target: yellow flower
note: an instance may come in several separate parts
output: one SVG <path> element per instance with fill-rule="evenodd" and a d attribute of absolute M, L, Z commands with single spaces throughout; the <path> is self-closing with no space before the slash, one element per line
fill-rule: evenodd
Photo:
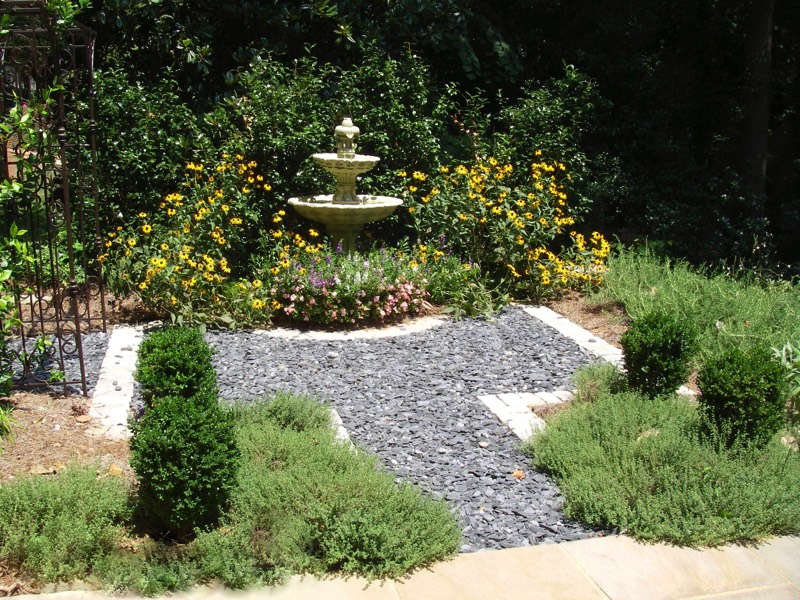
<path fill-rule="evenodd" d="M 169 249 L 169 245 L 165 243 L 161 243 L 160 246 L 160 248 L 164 251 L 170 250 Z"/>
<path fill-rule="evenodd" d="M 225 204 L 224 204 L 220 207 L 223 212 L 227 214 L 230 208 L 229 205 Z"/>
<path fill-rule="evenodd" d="M 144 234 L 150 234 L 152 230 L 152 227 L 148 224 L 146 224 L 142 226 L 141 229 Z"/>
<path fill-rule="evenodd" d="M 230 223 L 235 226 L 243 224 L 242 223 L 242 219 L 238 217 L 235 217 L 230 219 Z"/>
<path fill-rule="evenodd" d="M 401 177 L 407 177 L 407 172 L 404 170 L 402 170 L 398 172 L 398 176 Z"/>
<path fill-rule="evenodd" d="M 419 171 L 414 171 L 412 175 L 413 178 L 420 181 L 424 181 L 427 179 L 427 175 Z"/>
<path fill-rule="evenodd" d="M 147 217 L 147 213 L 145 212 L 140 212 L 139 211 L 138 216 L 143 219 Z"/>
<path fill-rule="evenodd" d="M 259 279 L 254 279 L 252 283 L 253 288 L 257 289 L 261 287 L 263 284 L 263 282 Z"/>
<path fill-rule="evenodd" d="M 146 282 L 142 282 L 138 285 L 138 289 L 144 291 L 148 286 Z"/>
<path fill-rule="evenodd" d="M 409 185 L 411 186 L 408 186 L 409 191 L 413 193 L 419 190 L 417 186 Z"/>
<path fill-rule="evenodd" d="M 319 232 L 312 228 L 313 229 L 309 229 L 309 235 L 312 237 L 317 237 L 319 236 Z"/>
<path fill-rule="evenodd" d="M 251 305 L 254 310 L 259 310 L 263 309 L 265 305 L 263 301 L 257 298 L 253 300 Z"/>
<path fill-rule="evenodd" d="M 271 308 L 276 311 L 280 309 L 283 306 L 277 300 L 273 299 L 271 302 Z"/>
<path fill-rule="evenodd" d="M 127 240 L 127 244 L 131 247 L 137 246 L 136 245 L 137 243 L 135 239 L 134 238 L 130 238 Z"/>
<path fill-rule="evenodd" d="M 271 268 L 271 272 L 273 275 L 277 275 L 280 271 L 280 267 L 279 266 L 275 266 Z"/>

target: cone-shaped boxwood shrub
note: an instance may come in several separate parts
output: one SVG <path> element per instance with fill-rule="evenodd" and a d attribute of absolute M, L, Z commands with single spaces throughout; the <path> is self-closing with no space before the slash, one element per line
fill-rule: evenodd
<path fill-rule="evenodd" d="M 785 423 L 787 416 L 786 402 L 788 397 L 784 368 L 766 347 L 754 346 L 746 349 L 735 348 L 707 361 L 699 372 L 698 383 L 701 394 L 699 398 L 700 405 L 710 425 L 715 427 L 729 447 L 736 441 L 764 446 Z"/>
<path fill-rule="evenodd" d="M 651 397 L 674 391 L 687 381 L 690 371 L 689 362 L 698 348 L 698 332 L 692 325 L 667 312 L 653 311 L 635 320 L 620 340 L 623 349 L 625 366 L 629 384 L 634 388 Z"/>
<path fill-rule="evenodd" d="M 199 394 L 205 394 L 216 397 L 217 391 L 216 375 L 211 362 L 212 350 L 198 329 L 182 327 L 175 327 L 154 332 L 143 341 L 140 349 L 136 377 L 142 391 L 142 396 L 147 406 L 151 406 L 153 397 L 178 396 L 186 398 Z"/>
<path fill-rule="evenodd" d="M 232 412 L 221 407 L 216 397 L 208 394 L 199 394 L 188 398 L 173 396 L 157 398 L 141 419 L 132 424 L 133 436 L 131 443 L 131 463 L 139 482 L 139 505 L 153 533 L 176 539 L 190 538 L 195 528 L 203 529 L 216 523 L 226 506 L 230 491 L 234 486 L 240 455 L 235 442 L 235 430 Z"/>

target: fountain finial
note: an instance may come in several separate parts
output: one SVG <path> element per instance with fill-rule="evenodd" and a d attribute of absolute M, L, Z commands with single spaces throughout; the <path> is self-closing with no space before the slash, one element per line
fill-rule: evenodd
<path fill-rule="evenodd" d="M 337 157 L 342 158 L 355 158 L 356 141 L 360 133 L 360 129 L 354 125 L 350 117 L 344 117 L 340 126 L 335 127 L 335 133 L 337 152 Z"/>

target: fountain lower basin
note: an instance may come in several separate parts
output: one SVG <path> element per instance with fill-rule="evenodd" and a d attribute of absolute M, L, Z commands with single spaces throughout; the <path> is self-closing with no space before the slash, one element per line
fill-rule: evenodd
<path fill-rule="evenodd" d="M 343 252 L 355 252 L 355 242 L 363 227 L 367 223 L 381 220 L 391 215 L 403 201 L 399 198 L 385 196 L 363 195 L 357 195 L 357 203 L 348 203 L 334 202 L 334 195 L 318 195 L 291 198 L 287 201 L 301 216 L 324 224 L 336 243 L 341 243 Z"/>

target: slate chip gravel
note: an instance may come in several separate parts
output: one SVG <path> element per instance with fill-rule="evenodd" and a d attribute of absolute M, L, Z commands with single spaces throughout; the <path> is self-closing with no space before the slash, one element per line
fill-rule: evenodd
<path fill-rule="evenodd" d="M 259 401 L 266 394 L 280 389 L 315 395 L 335 407 L 355 444 L 379 456 L 383 463 L 399 476 L 448 501 L 461 518 L 464 534 L 463 552 L 566 541 L 595 536 L 599 532 L 563 517 L 561 493 L 546 475 L 531 470 L 529 458 L 517 449 L 521 442 L 477 399 L 480 394 L 566 390 L 573 371 L 591 360 L 577 345 L 517 307 L 508 307 L 490 318 L 451 321 L 431 330 L 396 337 L 337 341 L 299 340 L 268 336 L 262 332 L 207 332 L 207 339 L 216 350 L 213 359 L 222 396 L 227 399 Z M 513 476 L 517 469 L 523 470 L 524 478 Z"/>

